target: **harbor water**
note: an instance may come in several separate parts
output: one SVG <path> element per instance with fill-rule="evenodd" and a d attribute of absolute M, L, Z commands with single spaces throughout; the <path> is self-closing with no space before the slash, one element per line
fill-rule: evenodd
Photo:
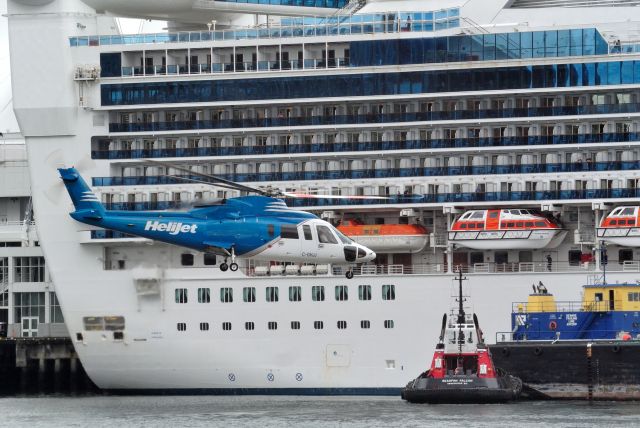
<path fill-rule="evenodd" d="M 218 397 L 210 396 L 91 396 L 74 397 L 64 396 L 44 396 L 40 397 L 13 397 L 0 399 L 2 411 L 2 426 L 15 427 L 147 427 L 282 427 L 289 426 L 312 427 L 438 427 L 446 426 L 475 427 L 517 426 L 522 427 L 544 426 L 563 427 L 597 427 L 637 426 L 640 422 L 640 406 L 632 402 L 600 402 L 590 403 L 582 401 L 561 402 L 531 401 L 500 405 L 411 405 L 396 397 L 307 397 L 251 396 Z"/>

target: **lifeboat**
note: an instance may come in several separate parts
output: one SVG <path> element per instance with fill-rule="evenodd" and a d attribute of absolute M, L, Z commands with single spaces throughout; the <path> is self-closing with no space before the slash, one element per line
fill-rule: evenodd
<path fill-rule="evenodd" d="M 398 224 L 368 225 L 356 220 L 345 220 L 336 228 L 340 231 L 352 239 L 356 242 L 365 246 L 377 253 L 415 253 L 421 251 L 426 245 L 428 241 L 428 232 L 426 228 L 420 225 L 412 224 Z"/>
<path fill-rule="evenodd" d="M 623 207 L 617 207 L 601 220 L 599 227 L 597 229 L 597 235 L 599 239 L 618 245 L 632 247 L 640 247 L 640 217 L 639 219 L 640 209 L 636 206 L 625 206 Z"/>
<path fill-rule="evenodd" d="M 485 250 L 492 249 L 531 249 L 556 248 L 564 239 L 567 233 L 557 220 L 530 209 L 491 209 L 467 211 L 456 220 L 449 231 L 448 238 L 450 242 L 463 247 Z"/>
<path fill-rule="evenodd" d="M 401 397 L 411 403 L 498 403 L 518 399 L 522 391 L 522 381 L 518 378 L 510 375 L 495 367 L 490 351 L 484 342 L 477 316 L 465 312 L 463 305 L 465 299 L 462 294 L 462 277 L 460 273 L 457 315 L 454 309 L 447 324 L 447 314 L 444 314 L 439 340 L 432 359 L 430 368 L 408 383 L 401 391 Z"/>

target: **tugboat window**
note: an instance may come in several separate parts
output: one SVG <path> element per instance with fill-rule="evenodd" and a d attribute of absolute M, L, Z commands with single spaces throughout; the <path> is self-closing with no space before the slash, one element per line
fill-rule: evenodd
<path fill-rule="evenodd" d="M 383 285 L 382 288 L 382 296 L 383 300 L 395 300 L 395 285 L 391 284 L 392 285 Z"/>
<path fill-rule="evenodd" d="M 255 287 L 244 287 L 243 290 L 243 298 L 244 302 L 255 302 L 256 300 L 256 291 Z"/>
<path fill-rule="evenodd" d="M 210 289 L 208 288 L 198 288 L 198 302 L 201 303 L 210 303 Z"/>
<path fill-rule="evenodd" d="M 369 285 L 361 285 L 358 287 L 359 295 L 359 300 L 371 300 L 371 286 Z"/>
<path fill-rule="evenodd" d="M 338 301 L 344 301 L 348 300 L 348 287 L 344 285 L 338 285 L 340 286 L 335 286 L 335 299 Z"/>
<path fill-rule="evenodd" d="M 220 289 L 220 301 L 223 303 L 229 303 L 233 302 L 233 289 L 228 287 L 224 287 Z"/>
<path fill-rule="evenodd" d="M 178 288 L 176 289 L 175 290 L 175 302 L 177 303 L 184 304 L 188 302 L 188 298 L 187 289 L 185 288 Z"/>
<path fill-rule="evenodd" d="M 324 286 L 313 286 L 312 289 L 312 300 L 315 301 L 324 301 L 325 299 L 325 293 Z"/>
<path fill-rule="evenodd" d="M 302 294 L 300 286 L 290 286 L 289 289 L 289 301 L 293 301 L 297 302 L 301 301 L 301 294 Z"/>
<path fill-rule="evenodd" d="M 269 302 L 277 302 L 279 299 L 278 287 L 267 287 L 266 290 L 266 301 Z"/>

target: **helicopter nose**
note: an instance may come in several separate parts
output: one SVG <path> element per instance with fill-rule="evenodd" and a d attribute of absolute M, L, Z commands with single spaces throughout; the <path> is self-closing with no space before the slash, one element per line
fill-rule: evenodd
<path fill-rule="evenodd" d="M 358 249 L 358 261 L 361 262 L 366 262 L 374 260 L 376 257 L 376 253 L 371 250 L 365 247 L 361 246 Z"/>

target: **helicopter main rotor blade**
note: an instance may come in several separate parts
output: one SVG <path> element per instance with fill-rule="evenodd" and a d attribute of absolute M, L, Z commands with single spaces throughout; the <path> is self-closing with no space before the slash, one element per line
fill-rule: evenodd
<path fill-rule="evenodd" d="M 213 180 L 216 184 L 220 183 L 225 184 L 227 188 L 254 193 L 261 195 L 269 195 L 265 191 L 241 184 L 223 178 L 208 174 L 193 171 L 187 168 L 182 167 L 169 162 L 165 162 L 149 159 L 145 159 L 146 162 L 163 166 L 173 168 L 179 171 L 185 172 L 191 175 L 198 176 L 211 180 L 212 181 L 201 181 L 201 183 L 211 185 Z M 172 176 L 176 178 L 180 176 Z"/>
<path fill-rule="evenodd" d="M 337 195 L 315 194 L 294 193 L 290 192 L 282 192 L 282 195 L 287 197 L 296 198 L 322 199 L 345 199 L 364 200 L 373 199 L 380 200 L 384 200 L 389 199 L 388 197 L 374 196 L 357 196 Z"/>
<path fill-rule="evenodd" d="M 238 190 L 236 187 L 227 185 L 226 184 L 218 183 L 207 181 L 195 179 L 193 178 L 176 175 L 166 175 L 166 177 L 170 177 L 179 180 L 197 183 L 204 184 L 211 186 L 221 187 L 222 188 L 234 190 Z"/>

